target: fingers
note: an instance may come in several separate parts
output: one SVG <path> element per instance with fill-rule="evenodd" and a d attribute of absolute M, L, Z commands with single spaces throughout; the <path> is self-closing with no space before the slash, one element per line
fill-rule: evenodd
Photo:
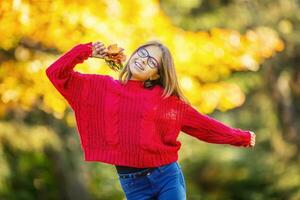
<path fill-rule="evenodd" d="M 94 50 L 94 54 L 98 55 L 103 56 L 107 54 L 107 50 L 104 46 L 103 48 L 98 48 Z"/>
<path fill-rule="evenodd" d="M 98 41 L 91 44 L 94 46 L 97 45 L 104 45 L 102 42 Z"/>
<path fill-rule="evenodd" d="M 255 146 L 256 138 L 256 134 L 254 132 L 250 131 L 251 137 L 250 143 L 250 147 L 251 147 Z"/>
<path fill-rule="evenodd" d="M 104 43 L 98 41 L 94 43 L 93 42 L 93 46 L 95 49 L 100 48 L 104 46 L 105 46 Z"/>
<path fill-rule="evenodd" d="M 107 53 L 108 50 L 107 49 L 103 43 L 98 41 L 94 43 L 93 44 L 93 57 L 102 58 L 104 58 Z"/>

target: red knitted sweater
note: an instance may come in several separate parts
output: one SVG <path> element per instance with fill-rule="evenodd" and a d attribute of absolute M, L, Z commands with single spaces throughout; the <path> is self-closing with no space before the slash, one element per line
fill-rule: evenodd
<path fill-rule="evenodd" d="M 73 70 L 77 63 L 81 63 L 92 55 L 92 42 L 77 45 L 63 55 L 46 69 L 46 74 L 54 86 L 69 103 L 75 114 L 81 146 L 84 153 L 85 161 L 97 161 L 117 165 L 121 165 L 142 168 L 159 166 L 173 162 L 178 160 L 178 154 L 181 144 L 177 139 L 180 131 L 206 142 L 220 144 L 228 144 L 236 146 L 247 146 L 250 142 L 250 132 L 230 127 L 206 115 L 199 113 L 195 108 L 174 96 L 166 98 L 162 98 L 163 88 L 157 85 L 151 89 L 143 88 L 143 81 L 130 80 L 124 85 L 117 80 L 108 75 L 90 74 L 84 74 Z"/>

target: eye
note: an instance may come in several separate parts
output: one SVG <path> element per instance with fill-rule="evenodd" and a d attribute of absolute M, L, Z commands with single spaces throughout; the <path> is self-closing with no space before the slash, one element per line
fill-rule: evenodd
<path fill-rule="evenodd" d="M 149 60 L 149 65 L 150 63 L 153 67 L 157 67 L 158 65 L 158 64 L 155 59 L 151 58 Z"/>
<path fill-rule="evenodd" d="M 155 66 L 155 62 L 151 59 L 150 58 L 149 63 L 153 66 Z"/>
<path fill-rule="evenodd" d="M 147 56 L 147 51 L 145 49 L 141 49 L 140 51 L 141 55 L 146 56 Z"/>

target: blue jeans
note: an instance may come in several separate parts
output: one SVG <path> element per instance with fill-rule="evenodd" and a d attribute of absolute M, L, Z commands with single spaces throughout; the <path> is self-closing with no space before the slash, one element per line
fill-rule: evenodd
<path fill-rule="evenodd" d="M 148 175 L 137 177 L 132 177 L 139 172 L 129 173 L 131 177 L 125 178 L 121 178 L 119 173 L 118 175 L 119 181 L 124 192 L 126 196 L 127 200 L 186 200 L 186 186 L 184 176 L 182 172 L 181 167 L 177 161 L 156 168 L 152 171 L 147 174 Z"/>

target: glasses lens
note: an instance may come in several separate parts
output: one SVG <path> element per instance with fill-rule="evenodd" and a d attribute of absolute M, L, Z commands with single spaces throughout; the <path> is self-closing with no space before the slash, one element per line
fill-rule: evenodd
<path fill-rule="evenodd" d="M 139 52 L 137 52 L 140 57 L 147 57 L 148 55 L 148 53 L 146 49 L 142 48 L 137 51 Z"/>
<path fill-rule="evenodd" d="M 158 64 L 156 60 L 154 58 L 150 57 L 149 59 L 148 57 L 148 64 L 151 68 L 155 68 L 156 66 L 158 69 Z"/>

